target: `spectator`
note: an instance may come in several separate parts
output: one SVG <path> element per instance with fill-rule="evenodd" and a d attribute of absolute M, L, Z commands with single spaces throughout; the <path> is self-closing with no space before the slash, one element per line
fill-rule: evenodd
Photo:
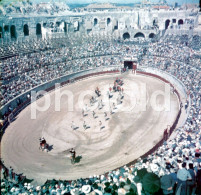
<path fill-rule="evenodd" d="M 181 189 L 181 195 L 186 195 L 187 191 L 187 180 L 192 180 L 192 178 L 190 174 L 186 169 L 186 164 L 184 161 L 182 164 L 182 168 L 178 170 L 180 171 L 177 172 L 178 183 L 177 185 L 177 189 L 178 191 L 180 187 Z"/>

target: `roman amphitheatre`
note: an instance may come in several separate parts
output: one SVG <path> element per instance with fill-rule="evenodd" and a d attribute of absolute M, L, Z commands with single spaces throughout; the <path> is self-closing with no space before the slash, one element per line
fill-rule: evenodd
<path fill-rule="evenodd" d="M 71 4 L 67 1 L 38 2 L 34 0 L 12 2 L 5 0 L 0 2 L 0 65 L 1 69 L 0 120 L 1 157 L 0 161 L 1 175 L 1 194 L 66 194 L 79 195 L 127 194 L 133 195 L 150 194 L 154 195 L 163 194 L 179 194 L 179 190 L 184 194 L 198 194 L 201 190 L 201 141 L 200 81 L 201 69 L 201 15 L 197 0 L 192 4 L 173 4 L 163 0 L 156 2 L 149 0 L 126 5 L 114 3 Z M 181 174 L 181 166 L 189 171 L 188 178 L 196 178 L 193 185 L 184 184 Z M 165 188 L 167 178 L 173 182 Z"/>

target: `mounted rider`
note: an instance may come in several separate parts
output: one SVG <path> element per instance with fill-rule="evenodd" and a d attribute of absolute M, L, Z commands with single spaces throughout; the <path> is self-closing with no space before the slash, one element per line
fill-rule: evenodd
<path fill-rule="evenodd" d="M 76 153 L 74 149 L 75 148 L 71 148 L 69 151 L 71 155 L 70 159 L 71 157 L 71 163 L 74 164 L 75 163 Z"/>

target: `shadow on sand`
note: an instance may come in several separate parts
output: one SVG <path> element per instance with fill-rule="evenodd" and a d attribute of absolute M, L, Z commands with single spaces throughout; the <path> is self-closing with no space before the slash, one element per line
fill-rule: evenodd
<path fill-rule="evenodd" d="M 76 157 L 74 162 L 77 163 L 79 163 L 82 158 L 82 156 L 78 156 Z"/>

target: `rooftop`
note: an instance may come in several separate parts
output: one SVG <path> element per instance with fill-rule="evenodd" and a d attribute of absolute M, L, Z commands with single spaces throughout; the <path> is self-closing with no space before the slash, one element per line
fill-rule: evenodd
<path fill-rule="evenodd" d="M 104 3 L 100 4 L 91 4 L 86 7 L 88 9 L 113 9 L 117 8 L 117 7 L 109 3 Z"/>

